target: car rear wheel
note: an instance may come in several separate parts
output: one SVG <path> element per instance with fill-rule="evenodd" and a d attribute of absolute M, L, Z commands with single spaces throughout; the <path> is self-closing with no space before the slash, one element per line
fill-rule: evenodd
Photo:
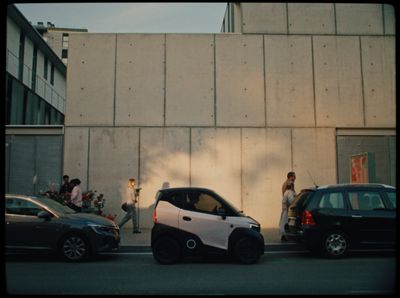
<path fill-rule="evenodd" d="M 329 258 L 341 258 L 347 255 L 349 250 L 349 242 L 348 238 L 343 232 L 339 231 L 333 231 L 326 233 L 322 240 L 322 247 L 321 251 L 323 255 Z"/>
<path fill-rule="evenodd" d="M 69 234 L 62 239 L 60 243 L 59 249 L 59 253 L 60 253 L 64 260 L 71 262 L 79 262 L 84 260 L 89 257 L 90 252 L 90 248 L 88 242 L 84 236 L 77 234 Z"/>
<path fill-rule="evenodd" d="M 174 239 L 170 237 L 164 237 L 155 241 L 154 245 L 153 246 L 153 255 L 157 262 L 161 264 L 172 264 L 178 262 L 181 256 L 181 248 L 178 242 Z"/>
<path fill-rule="evenodd" d="M 259 244 L 253 239 L 248 237 L 244 237 L 244 238 L 239 239 L 236 243 L 234 247 L 234 256 L 240 263 L 247 264 L 251 264 L 256 263 L 259 259 L 261 254 Z"/>

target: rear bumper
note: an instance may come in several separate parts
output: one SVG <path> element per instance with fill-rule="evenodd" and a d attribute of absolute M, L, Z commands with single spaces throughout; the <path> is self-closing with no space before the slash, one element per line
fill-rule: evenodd
<path fill-rule="evenodd" d="M 294 241 L 298 243 L 301 243 L 309 247 L 317 247 L 320 245 L 322 236 L 322 232 L 320 229 L 316 229 L 311 227 L 305 227 L 301 229 L 299 229 L 296 231 L 291 231 L 288 229 L 286 229 L 286 237 L 289 239 Z"/>

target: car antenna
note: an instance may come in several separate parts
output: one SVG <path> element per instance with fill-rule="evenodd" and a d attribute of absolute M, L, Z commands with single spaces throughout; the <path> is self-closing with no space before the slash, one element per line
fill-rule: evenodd
<path fill-rule="evenodd" d="M 312 176 L 308 170 L 307 171 L 307 172 L 309 175 L 312 181 L 316 188 L 318 188 L 318 186 L 315 182 Z"/>

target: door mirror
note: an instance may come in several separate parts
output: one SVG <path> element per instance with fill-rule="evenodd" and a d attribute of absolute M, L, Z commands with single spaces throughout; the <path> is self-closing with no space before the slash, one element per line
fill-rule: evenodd
<path fill-rule="evenodd" d="M 218 208 L 217 210 L 218 216 L 219 214 L 222 218 L 223 219 L 224 219 L 225 221 L 226 217 L 225 209 L 221 208 Z"/>
<path fill-rule="evenodd" d="M 37 217 L 43 219 L 48 220 L 52 219 L 50 218 L 54 216 L 50 213 L 46 211 L 40 211 L 39 213 L 38 211 Z"/>

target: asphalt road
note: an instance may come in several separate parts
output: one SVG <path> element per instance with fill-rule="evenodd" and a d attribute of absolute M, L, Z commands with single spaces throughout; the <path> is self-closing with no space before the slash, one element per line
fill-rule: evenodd
<path fill-rule="evenodd" d="M 395 291 L 396 261 L 394 253 L 359 253 L 342 260 L 331 260 L 314 257 L 308 253 L 290 252 L 267 252 L 256 265 L 239 265 L 228 260 L 206 259 L 187 260 L 176 265 L 160 265 L 155 262 L 151 254 L 147 252 L 124 253 L 103 255 L 94 260 L 77 264 L 65 263 L 49 256 L 35 256 L 15 255 L 6 257 L 6 289 L 9 294 L 106 294 L 110 295 L 121 294 L 141 295 L 160 294 L 194 294 L 198 295 L 251 294 L 389 294 Z"/>

